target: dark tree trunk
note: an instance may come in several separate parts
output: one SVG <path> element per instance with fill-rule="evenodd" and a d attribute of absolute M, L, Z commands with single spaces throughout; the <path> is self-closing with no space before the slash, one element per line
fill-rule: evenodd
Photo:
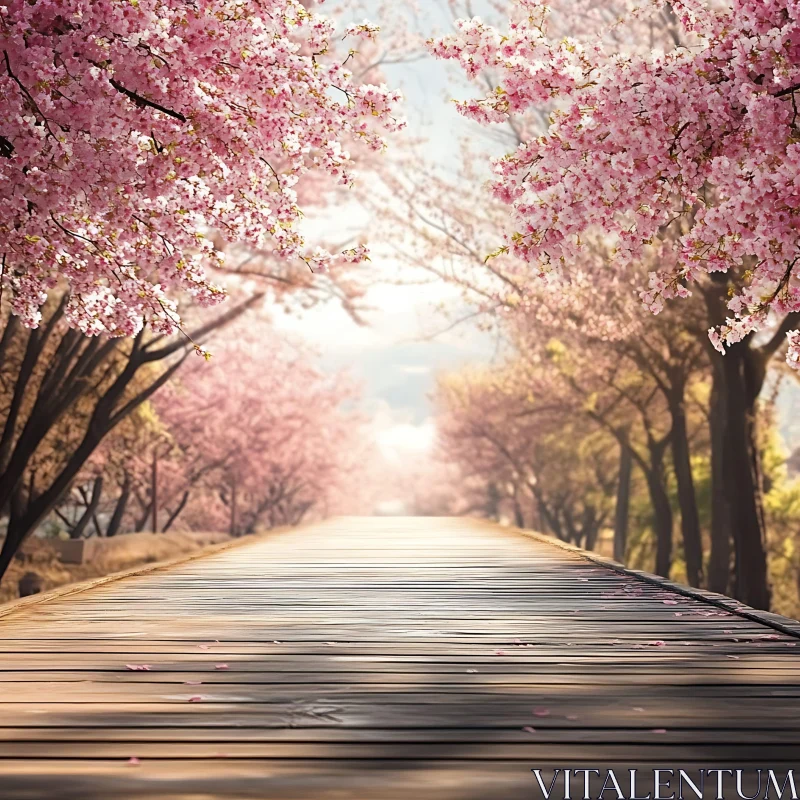
<path fill-rule="evenodd" d="M 753 347 L 752 335 L 729 347 L 724 355 L 712 352 L 717 406 L 711 410 L 722 430 L 717 433 L 723 445 L 722 457 L 712 460 L 712 466 L 723 473 L 716 476 L 715 485 L 720 490 L 720 498 L 714 509 L 719 509 L 724 492 L 725 520 L 730 528 L 734 551 L 733 593 L 736 598 L 755 608 L 769 609 L 771 601 L 767 556 L 760 455 L 758 446 L 756 409 L 758 397 L 763 386 L 768 361 L 784 340 L 784 326 L 795 322 L 794 316 L 789 314 L 768 344 L 760 348 Z M 712 325 L 724 324 L 727 314 L 727 277 L 721 274 L 704 294 Z M 721 569 L 724 550 L 717 555 L 715 571 Z"/>
<path fill-rule="evenodd" d="M 715 359 L 710 405 L 709 423 L 711 446 L 711 550 L 708 568 L 708 587 L 711 591 L 728 595 L 732 575 L 731 552 L 731 527 L 725 481 L 725 421 L 727 417 L 726 394 L 724 387 L 724 376 L 721 364 Z"/>
<path fill-rule="evenodd" d="M 103 480 L 103 476 L 101 475 L 94 479 L 91 498 L 79 520 L 70 532 L 70 539 L 81 539 L 88 524 L 94 515 L 102 493 Z"/>
<path fill-rule="evenodd" d="M 663 446 L 651 446 L 650 451 L 651 458 L 649 468 L 646 472 L 646 479 L 652 507 L 653 517 L 653 524 L 656 540 L 656 556 L 655 573 L 668 579 L 671 567 L 672 551 L 673 518 L 672 510 L 666 488 L 663 464 Z"/>
<path fill-rule="evenodd" d="M 769 584 L 760 459 L 757 438 L 756 403 L 764 379 L 759 374 L 758 354 L 752 351 L 748 343 L 744 342 L 732 346 L 722 359 L 724 378 L 725 399 L 723 475 L 734 547 L 734 596 L 754 608 L 769 609 L 771 602 L 771 590 Z"/>
<path fill-rule="evenodd" d="M 148 502 L 143 508 L 141 516 L 137 519 L 134 525 L 134 529 L 137 533 L 142 531 L 151 515 L 151 511 L 152 503 Z"/>
<path fill-rule="evenodd" d="M 682 388 L 670 398 L 669 407 L 672 422 L 671 447 L 681 515 L 681 526 L 688 581 L 691 586 L 700 587 L 703 583 L 703 556 L 701 530 L 691 463 L 683 393 Z"/>
<path fill-rule="evenodd" d="M 106 537 L 111 537 L 116 536 L 119 531 L 130 496 L 131 492 L 131 483 L 130 478 L 126 473 L 120 495 L 117 501 L 106 531 Z"/>
<path fill-rule="evenodd" d="M 186 505 L 191 491 L 187 489 L 183 494 L 179 503 L 169 517 L 164 527 L 162 532 L 166 533 L 170 528 Z"/>
<path fill-rule="evenodd" d="M 229 535 L 234 538 L 237 534 L 237 485 L 235 479 L 231 488 L 231 503 L 230 512 Z"/>
<path fill-rule="evenodd" d="M 620 456 L 617 493 L 615 509 L 614 534 L 614 560 L 624 564 L 626 550 L 629 515 L 631 478 L 633 461 L 632 454 L 629 447 L 624 444 L 620 444 Z"/>

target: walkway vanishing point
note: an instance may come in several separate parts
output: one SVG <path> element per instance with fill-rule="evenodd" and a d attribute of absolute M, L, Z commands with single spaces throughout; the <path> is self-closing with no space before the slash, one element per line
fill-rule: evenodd
<path fill-rule="evenodd" d="M 723 610 L 714 601 L 590 560 L 584 554 L 486 523 L 454 519 L 347 518 L 250 539 L 210 555 L 14 608 L 0 619 L 0 798 L 12 800 L 222 799 L 495 800 L 542 797 L 531 769 L 580 768 L 612 769 L 626 779 L 630 768 L 741 768 L 765 767 L 800 771 L 800 625 L 778 617 Z M 583 779 L 572 779 L 572 799 L 583 797 Z M 738 797 L 727 777 L 724 797 Z M 645 794 L 654 788 L 646 772 Z"/>

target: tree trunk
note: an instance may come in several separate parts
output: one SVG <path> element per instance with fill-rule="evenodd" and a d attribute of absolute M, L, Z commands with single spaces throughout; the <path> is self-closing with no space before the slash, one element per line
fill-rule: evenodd
<path fill-rule="evenodd" d="M 734 547 L 734 596 L 754 608 L 769 609 L 771 601 L 771 591 L 769 583 L 762 491 L 760 456 L 757 439 L 756 405 L 763 378 L 759 378 L 761 365 L 757 363 L 759 355 L 751 350 L 748 341 L 731 346 L 722 358 L 725 396 L 723 475 Z"/>
<path fill-rule="evenodd" d="M 728 595 L 731 579 L 731 529 L 725 481 L 725 432 L 727 415 L 726 394 L 724 387 L 724 375 L 721 363 L 715 359 L 710 402 L 710 413 L 709 422 L 711 446 L 711 550 L 708 568 L 708 587 L 711 591 Z"/>
<path fill-rule="evenodd" d="M 91 520 L 101 497 L 103 481 L 103 476 L 101 475 L 94 479 L 91 499 L 82 515 L 76 524 L 70 532 L 70 539 L 81 539 L 88 524 Z"/>
<path fill-rule="evenodd" d="M 147 522 L 151 515 L 152 502 L 148 502 L 142 509 L 141 516 L 136 521 L 134 527 L 134 532 L 142 532 Z"/>
<path fill-rule="evenodd" d="M 151 479 L 151 490 L 152 530 L 153 534 L 158 533 L 158 505 L 157 484 L 158 480 L 157 469 L 157 457 L 156 448 L 154 447 L 152 456 Z"/>
<path fill-rule="evenodd" d="M 767 348 L 753 348 L 752 335 L 726 349 L 725 355 L 712 351 L 717 406 L 712 408 L 712 417 L 717 417 L 713 424 L 722 426 L 716 435 L 722 444 L 722 456 L 712 459 L 712 467 L 718 471 L 712 482 L 719 492 L 719 498 L 715 505 L 715 512 L 720 513 L 724 499 L 724 523 L 719 519 L 715 525 L 727 523 L 734 546 L 734 568 L 733 593 L 737 599 L 756 608 L 768 609 L 771 602 L 766 545 L 766 532 L 763 511 L 761 468 L 757 437 L 756 404 L 765 379 L 767 363 L 784 337 L 780 331 Z M 711 324 L 716 326 L 724 323 L 727 315 L 727 277 L 721 273 L 704 294 Z M 721 533 L 717 531 L 719 551 L 715 559 L 715 572 L 721 571 L 724 558 L 724 547 Z M 792 314 L 782 322 L 793 322 Z M 717 574 L 715 584 L 721 580 Z"/>
<path fill-rule="evenodd" d="M 672 552 L 673 515 L 668 495 L 666 490 L 663 463 L 663 448 L 658 448 L 658 453 L 651 449 L 651 460 L 650 467 L 646 472 L 646 477 L 653 513 L 653 524 L 656 540 L 656 556 L 655 573 L 669 579 Z"/>
<path fill-rule="evenodd" d="M 130 478 L 126 473 L 121 492 L 106 531 L 106 537 L 111 537 L 116 536 L 119 531 L 130 496 L 131 490 L 131 483 Z"/>
<path fill-rule="evenodd" d="M 236 536 L 237 528 L 237 489 L 236 482 L 234 481 L 231 488 L 231 502 L 230 515 L 229 534 L 232 538 Z"/>
<path fill-rule="evenodd" d="M 702 541 L 695 489 L 692 471 L 683 393 L 681 388 L 678 393 L 670 398 L 669 407 L 672 423 L 672 430 L 670 440 L 681 515 L 681 525 L 688 582 L 692 587 L 700 587 L 703 583 L 703 558 Z"/>
<path fill-rule="evenodd" d="M 630 448 L 626 445 L 620 444 L 620 455 L 614 527 L 614 560 L 624 564 L 626 549 L 629 515 L 631 477 L 633 460 Z"/>
<path fill-rule="evenodd" d="M 190 495 L 190 491 L 188 488 L 183 494 L 179 503 L 175 509 L 170 515 L 163 529 L 162 533 L 166 533 L 170 528 L 186 505 L 186 504 Z"/>

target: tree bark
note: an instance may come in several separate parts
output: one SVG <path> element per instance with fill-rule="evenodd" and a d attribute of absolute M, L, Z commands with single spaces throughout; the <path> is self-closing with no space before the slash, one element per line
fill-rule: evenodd
<path fill-rule="evenodd" d="M 106 533 L 106 537 L 111 537 L 116 536 L 119 531 L 130 496 L 131 492 L 131 483 L 130 478 L 126 473 L 120 495 L 115 506 L 114 511 L 107 527 Z"/>
<path fill-rule="evenodd" d="M 653 517 L 653 525 L 656 538 L 656 556 L 655 573 L 669 579 L 672 555 L 673 513 L 666 489 L 663 463 L 663 447 L 655 448 L 651 447 L 651 456 L 649 468 L 646 472 L 646 479 L 652 507 Z"/>
<path fill-rule="evenodd" d="M 140 516 L 136 521 L 134 525 L 134 531 L 138 533 L 142 531 L 151 515 L 152 502 L 148 502 L 142 509 L 142 512 Z"/>
<path fill-rule="evenodd" d="M 757 436 L 756 403 L 763 379 L 759 380 L 758 354 L 752 350 L 747 342 L 732 345 L 722 359 L 724 378 L 726 414 L 724 420 L 724 452 L 723 475 L 734 548 L 734 597 L 755 608 L 770 609 L 771 589 L 769 583 L 760 458 Z"/>
<path fill-rule="evenodd" d="M 231 489 L 231 500 L 230 515 L 229 534 L 232 538 L 236 536 L 237 528 L 237 485 L 234 479 Z"/>
<path fill-rule="evenodd" d="M 715 359 L 711 393 L 709 422 L 711 449 L 711 547 L 708 569 L 708 587 L 711 591 L 728 595 L 732 575 L 731 552 L 731 528 L 725 480 L 725 432 L 727 415 L 726 394 L 724 387 L 724 376 L 721 363 Z"/>
<path fill-rule="evenodd" d="M 698 587 L 703 586 L 703 558 L 702 541 L 696 495 L 691 463 L 683 391 L 682 387 L 670 397 L 669 408 L 672 421 L 671 446 L 673 462 L 676 479 L 681 517 L 681 526 L 688 581 L 691 586 Z"/>
<path fill-rule="evenodd" d="M 757 401 L 765 379 L 768 361 L 784 340 L 786 326 L 795 323 L 795 315 L 787 315 L 769 343 L 759 349 L 753 346 L 752 335 L 727 348 L 724 355 L 713 352 L 712 358 L 718 390 L 717 407 L 711 410 L 721 428 L 718 435 L 722 443 L 722 457 L 712 460 L 712 466 L 718 470 L 714 483 L 721 495 L 714 509 L 719 512 L 724 494 L 725 520 L 729 526 L 734 550 L 733 594 L 739 600 L 755 608 L 769 609 L 771 602 L 771 589 L 769 581 L 760 456 L 757 432 Z M 704 293 L 711 323 L 715 325 L 723 324 L 727 314 L 726 282 L 724 274 Z M 724 550 L 718 553 L 715 570 L 721 569 Z"/>
<path fill-rule="evenodd" d="M 92 494 L 91 498 L 79 520 L 70 532 L 70 539 L 81 539 L 88 524 L 92 518 L 99 502 L 102 493 L 103 479 L 103 475 L 96 477 L 93 483 Z"/>
<path fill-rule="evenodd" d="M 615 508 L 614 535 L 614 560 L 624 564 L 626 550 L 629 516 L 631 478 L 633 461 L 632 454 L 629 447 L 624 444 L 620 444 L 620 453 L 617 494 Z"/>
<path fill-rule="evenodd" d="M 184 492 L 179 503 L 169 517 L 161 533 L 166 533 L 170 528 L 186 505 L 187 502 L 190 495 L 190 490 L 188 489 L 184 491 Z"/>

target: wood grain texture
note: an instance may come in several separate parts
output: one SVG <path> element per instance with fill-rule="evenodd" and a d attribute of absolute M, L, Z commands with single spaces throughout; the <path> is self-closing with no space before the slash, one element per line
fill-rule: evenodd
<path fill-rule="evenodd" d="M 7 800 L 158 798 L 254 798 L 475 800 L 538 797 L 531 767 L 629 768 L 723 766 L 798 768 L 800 751 L 800 640 L 787 619 L 785 632 L 706 601 L 587 560 L 578 553 L 486 523 L 457 519 L 345 518 L 258 538 L 199 559 L 101 584 L 9 612 L 0 621 L 0 797 Z"/>

